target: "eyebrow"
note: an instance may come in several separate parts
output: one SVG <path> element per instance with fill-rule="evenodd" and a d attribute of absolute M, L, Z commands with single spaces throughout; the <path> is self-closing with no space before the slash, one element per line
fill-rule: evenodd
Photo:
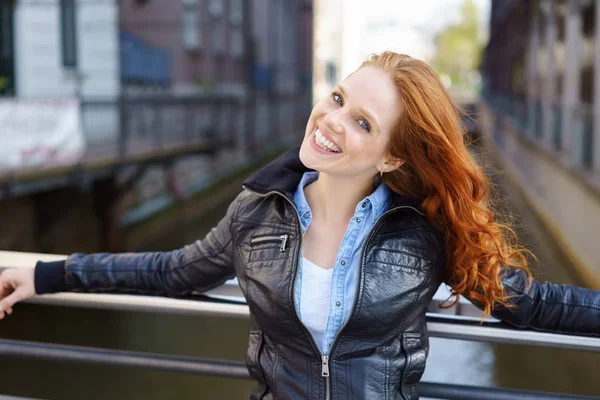
<path fill-rule="evenodd" d="M 360 106 L 359 111 L 359 112 L 363 114 L 377 127 L 379 127 L 378 121 L 377 120 L 372 113 L 361 107 Z M 338 84 L 337 86 L 344 97 L 348 97 L 348 95 L 346 91 L 342 85 Z"/>

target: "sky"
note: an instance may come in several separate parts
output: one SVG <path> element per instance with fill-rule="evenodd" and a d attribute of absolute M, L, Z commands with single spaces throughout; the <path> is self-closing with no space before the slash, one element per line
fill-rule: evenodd
<path fill-rule="evenodd" d="M 381 17 L 383 18 L 393 16 L 395 20 L 399 20 L 423 29 L 425 33 L 432 34 L 450 23 L 458 20 L 460 16 L 460 6 L 464 0 L 371 0 L 368 7 L 363 8 L 363 12 L 369 17 Z M 489 16 L 491 0 L 474 0 L 476 4 L 481 10 L 482 22 L 487 24 Z"/>
<path fill-rule="evenodd" d="M 415 58 L 430 62 L 435 54 L 434 40 L 436 33 L 446 26 L 460 20 L 460 10 L 464 0 L 371 0 L 367 3 L 363 0 L 339 0 L 335 1 L 321 0 L 325 6 L 318 17 L 320 28 L 315 53 L 316 60 L 324 65 L 335 60 L 337 75 L 335 79 L 343 79 L 358 68 L 370 54 L 391 51 L 407 54 Z M 480 10 L 481 30 L 487 34 L 487 29 L 491 4 L 491 0 L 473 0 Z M 317 98 L 325 95 L 330 91 L 329 83 L 324 79 L 316 85 Z"/>
<path fill-rule="evenodd" d="M 358 7 L 355 17 L 366 22 L 366 31 L 359 37 L 349 39 L 359 43 L 356 49 L 357 54 L 347 56 L 345 65 L 343 69 L 344 74 L 354 69 L 356 64 L 368 54 L 388 50 L 405 53 L 417 58 L 429 61 L 434 54 L 435 48 L 433 40 L 436 33 L 446 26 L 460 19 L 460 8 L 464 0 L 371 0 L 368 7 Z M 487 34 L 487 28 L 489 17 L 491 0 L 474 0 L 480 11 L 482 28 Z"/>

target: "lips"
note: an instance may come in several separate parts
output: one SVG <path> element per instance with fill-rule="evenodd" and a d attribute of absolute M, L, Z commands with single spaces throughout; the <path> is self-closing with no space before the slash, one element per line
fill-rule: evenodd
<path fill-rule="evenodd" d="M 314 130 L 316 131 L 308 138 L 309 145 L 313 150 L 319 154 L 324 155 L 330 157 L 334 157 L 342 153 L 333 151 L 323 144 L 318 142 L 317 137 L 317 133 L 322 139 L 323 137 L 318 130 Z"/>
<path fill-rule="evenodd" d="M 323 137 L 333 144 L 334 145 L 342 152 L 341 146 L 332 138 L 330 134 L 325 131 L 318 125 L 317 124 L 315 131 L 315 135 L 317 130 L 318 131 L 319 131 Z"/>

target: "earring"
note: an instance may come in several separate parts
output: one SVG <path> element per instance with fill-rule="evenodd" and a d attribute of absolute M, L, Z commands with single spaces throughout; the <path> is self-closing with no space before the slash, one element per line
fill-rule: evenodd
<path fill-rule="evenodd" d="M 380 178 L 384 177 L 383 176 L 383 172 L 384 171 L 380 170 Z M 384 162 L 384 165 L 388 164 L 388 162 Z"/>

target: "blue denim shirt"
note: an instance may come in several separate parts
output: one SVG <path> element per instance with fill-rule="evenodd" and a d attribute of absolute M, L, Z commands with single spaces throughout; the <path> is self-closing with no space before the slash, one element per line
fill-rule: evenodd
<path fill-rule="evenodd" d="M 328 354 L 330 348 L 336 335 L 349 316 L 353 305 L 357 282 L 360 259 L 364 241 L 378 219 L 388 208 L 390 204 L 391 196 L 389 189 L 385 184 L 381 183 L 373 193 L 358 203 L 353 217 L 341 242 L 334 266 L 331 287 L 329 314 L 324 334 L 323 343 L 318 343 L 324 355 Z M 294 200 L 298 210 L 303 236 L 310 225 L 312 215 L 304 193 L 304 187 L 318 179 L 318 171 L 305 172 L 294 194 Z M 301 259 L 295 289 L 295 304 L 298 315 L 302 316 L 300 312 L 302 280 L 302 264 Z"/>

